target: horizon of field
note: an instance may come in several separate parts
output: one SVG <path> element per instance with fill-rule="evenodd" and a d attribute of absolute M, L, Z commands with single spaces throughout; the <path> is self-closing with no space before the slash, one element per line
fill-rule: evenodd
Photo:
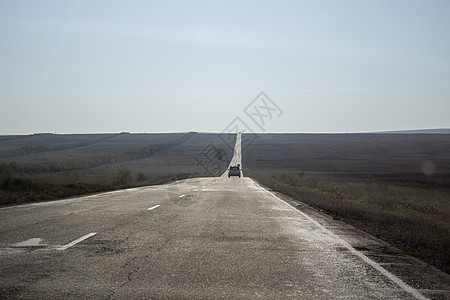
<path fill-rule="evenodd" d="M 450 128 L 417 128 L 415 129 L 393 129 L 377 131 L 347 131 L 343 132 L 339 131 L 307 132 L 288 131 L 252 132 L 248 132 L 246 133 L 261 134 L 450 134 Z M 139 134 L 180 134 L 192 132 L 203 134 L 220 134 L 220 132 L 195 130 L 190 130 L 188 131 L 172 131 L 168 132 L 160 131 L 151 132 L 153 131 L 135 132 L 124 131 L 118 132 L 49 132 L 35 132 L 31 133 L 9 134 L 0 134 L 0 137 L 16 137 L 38 135 L 86 135 L 96 135 Z"/>

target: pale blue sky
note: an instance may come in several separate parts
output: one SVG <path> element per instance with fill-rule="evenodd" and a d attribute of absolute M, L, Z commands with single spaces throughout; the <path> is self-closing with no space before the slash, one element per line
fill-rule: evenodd
<path fill-rule="evenodd" d="M 37 132 L 81 133 L 130 131 L 137 132 L 205 131 L 221 132 L 237 115 L 256 131 L 242 110 L 263 90 L 283 111 L 282 115 L 266 123 L 265 132 L 352 132 L 428 128 L 450 128 L 450 1 L 213 1 L 8 1 L 0 0 L 0 134 L 25 134 Z"/>

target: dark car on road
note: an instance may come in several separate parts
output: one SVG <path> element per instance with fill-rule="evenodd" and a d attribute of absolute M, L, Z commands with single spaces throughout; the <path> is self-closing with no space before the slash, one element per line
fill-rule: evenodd
<path fill-rule="evenodd" d="M 230 166 L 230 168 L 228 174 L 229 179 L 232 176 L 239 176 L 240 179 L 241 175 L 239 166 Z"/>

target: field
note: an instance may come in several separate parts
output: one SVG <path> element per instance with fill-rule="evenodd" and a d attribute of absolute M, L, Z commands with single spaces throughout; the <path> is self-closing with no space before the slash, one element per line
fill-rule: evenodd
<path fill-rule="evenodd" d="M 246 175 L 254 178 L 269 187 L 292 197 L 390 242 L 406 253 L 423 259 L 448 272 L 450 271 L 450 182 L 450 135 L 428 134 L 424 135 L 392 134 L 351 134 L 347 135 L 281 134 L 262 134 L 245 149 L 243 160 Z"/>
<path fill-rule="evenodd" d="M 192 133 L 144 134 L 130 134 L 126 133 L 116 134 L 69 135 L 39 134 L 23 136 L 0 136 L 0 204 L 3 205 L 54 199 L 95 192 L 142 185 L 156 184 L 193 176 L 216 176 L 224 171 L 232 154 L 231 149 L 217 134 Z M 234 143 L 234 138 L 227 142 Z"/>

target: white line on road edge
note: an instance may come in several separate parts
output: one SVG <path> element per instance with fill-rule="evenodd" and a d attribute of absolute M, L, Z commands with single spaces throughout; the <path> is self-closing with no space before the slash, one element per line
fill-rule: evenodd
<path fill-rule="evenodd" d="M 428 299 L 417 290 L 412 287 L 395 275 L 391 273 L 384 268 L 382 266 L 354 248 L 347 242 L 340 237 L 336 235 L 312 218 L 306 214 L 291 205 L 285 201 L 278 197 L 268 190 L 262 187 L 257 183 L 253 181 L 255 184 L 268 193 L 273 197 L 288 206 L 296 212 L 303 216 L 322 230 L 327 234 L 339 242 L 352 253 L 380 272 L 382 274 L 400 287 L 405 291 L 411 294 L 417 299 L 423 300 Z"/>
<path fill-rule="evenodd" d="M 155 206 L 148 208 L 148 210 L 152 210 L 157 208 L 161 206 L 162 205 L 155 205 Z"/>
<path fill-rule="evenodd" d="M 97 234 L 98 233 L 90 233 L 65 245 L 58 248 L 56 249 L 59 250 L 65 250 L 79 243 L 84 240 L 89 238 Z"/>

